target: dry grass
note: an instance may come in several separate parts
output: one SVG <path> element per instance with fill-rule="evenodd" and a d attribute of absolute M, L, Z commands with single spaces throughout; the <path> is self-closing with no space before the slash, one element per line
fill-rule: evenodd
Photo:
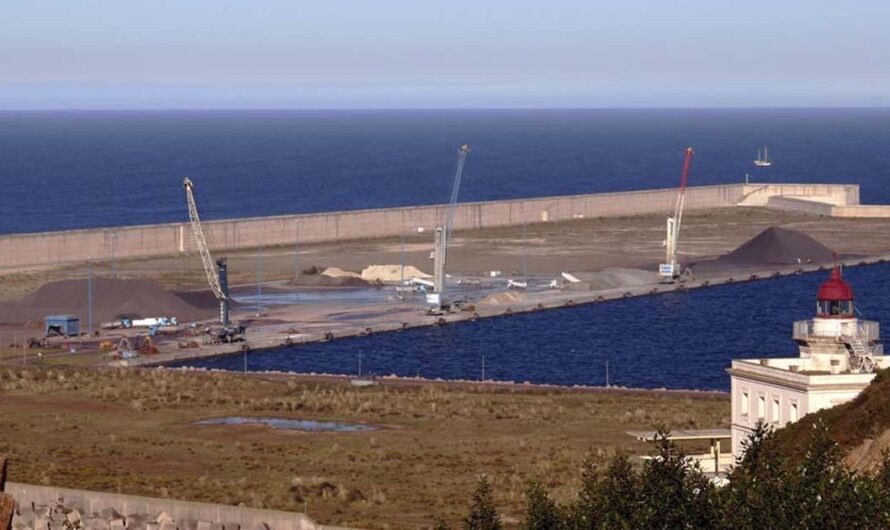
<path fill-rule="evenodd" d="M 233 374 L 183 372 L 167 370 L 89 370 L 36 368 L 0 368 L 0 452 L 11 455 L 11 480 L 94 489 L 308 512 L 321 522 L 371 528 L 417 528 L 429 523 L 433 513 L 456 519 L 464 511 L 475 477 L 482 472 L 492 477 L 503 513 L 516 515 L 521 508 L 521 493 L 529 479 L 542 479 L 563 498 L 573 494 L 578 483 L 577 465 L 585 455 L 601 461 L 623 448 L 644 449 L 622 433 L 664 420 L 674 428 L 726 426 L 727 399 L 643 393 L 628 395 L 559 391 L 452 388 L 436 385 L 354 388 L 344 384 L 278 380 Z M 258 426 L 197 426 L 194 420 L 219 415 L 251 415 L 366 422 L 384 427 L 377 431 L 343 434 L 286 432 Z"/>

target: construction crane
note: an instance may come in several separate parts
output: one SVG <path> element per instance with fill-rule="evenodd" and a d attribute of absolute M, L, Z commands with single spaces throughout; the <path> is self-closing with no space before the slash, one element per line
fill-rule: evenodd
<path fill-rule="evenodd" d="M 465 144 L 458 149 L 456 170 L 454 175 L 450 200 L 445 212 L 443 223 L 435 229 L 433 291 L 427 294 L 427 300 L 428 312 L 437 313 L 449 308 L 451 304 L 445 299 L 445 272 L 448 241 L 451 235 L 453 227 L 458 195 L 461 184 L 463 169 L 470 150 L 469 145 Z"/>
<path fill-rule="evenodd" d="M 229 326 L 229 305 L 226 258 L 221 258 L 215 261 L 215 265 L 206 240 L 203 228 L 197 209 L 193 192 L 194 184 L 187 176 L 183 181 L 183 185 L 186 191 L 190 222 L 202 260 L 207 279 L 212 292 L 219 302 L 219 323 L 224 326 Z"/>
<path fill-rule="evenodd" d="M 667 218 L 666 229 L 666 239 L 664 243 L 666 250 L 666 261 L 659 266 L 659 276 L 666 281 L 672 281 L 680 277 L 682 273 L 678 260 L 678 244 L 685 199 L 685 193 L 688 181 L 688 176 L 694 151 L 689 146 L 685 151 L 678 194 L 673 216 Z"/>

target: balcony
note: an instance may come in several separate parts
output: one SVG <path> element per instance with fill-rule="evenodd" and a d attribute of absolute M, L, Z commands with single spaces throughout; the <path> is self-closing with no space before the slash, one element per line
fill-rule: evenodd
<path fill-rule="evenodd" d="M 880 338 L 879 322 L 874 321 L 865 321 L 861 320 L 850 322 L 838 322 L 836 327 L 830 331 L 826 331 L 825 326 L 821 326 L 818 330 L 814 329 L 814 320 L 802 320 L 793 322 L 793 336 L 794 340 L 807 341 L 814 339 L 833 339 L 840 343 L 848 343 L 852 340 L 858 340 L 866 342 L 877 342 Z"/>

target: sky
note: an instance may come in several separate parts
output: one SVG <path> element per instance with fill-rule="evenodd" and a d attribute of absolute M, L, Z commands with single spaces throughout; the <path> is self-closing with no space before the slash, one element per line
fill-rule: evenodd
<path fill-rule="evenodd" d="M 407 108 L 749 107 L 890 106 L 890 3 L 885 0 L 672 1 L 668 0 L 537 0 L 3 0 L 0 4 L 0 109 Z"/>

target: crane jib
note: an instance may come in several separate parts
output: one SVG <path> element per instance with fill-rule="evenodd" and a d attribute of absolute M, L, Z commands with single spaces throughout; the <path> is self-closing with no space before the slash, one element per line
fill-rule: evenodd
<path fill-rule="evenodd" d="M 214 261 L 208 247 L 203 229 L 197 209 L 193 193 L 193 182 L 186 177 L 183 181 L 183 185 L 186 191 L 190 222 L 202 260 L 202 264 L 210 287 L 215 297 L 219 300 L 225 300 L 226 296 L 220 283 L 218 274 L 214 266 Z"/>

